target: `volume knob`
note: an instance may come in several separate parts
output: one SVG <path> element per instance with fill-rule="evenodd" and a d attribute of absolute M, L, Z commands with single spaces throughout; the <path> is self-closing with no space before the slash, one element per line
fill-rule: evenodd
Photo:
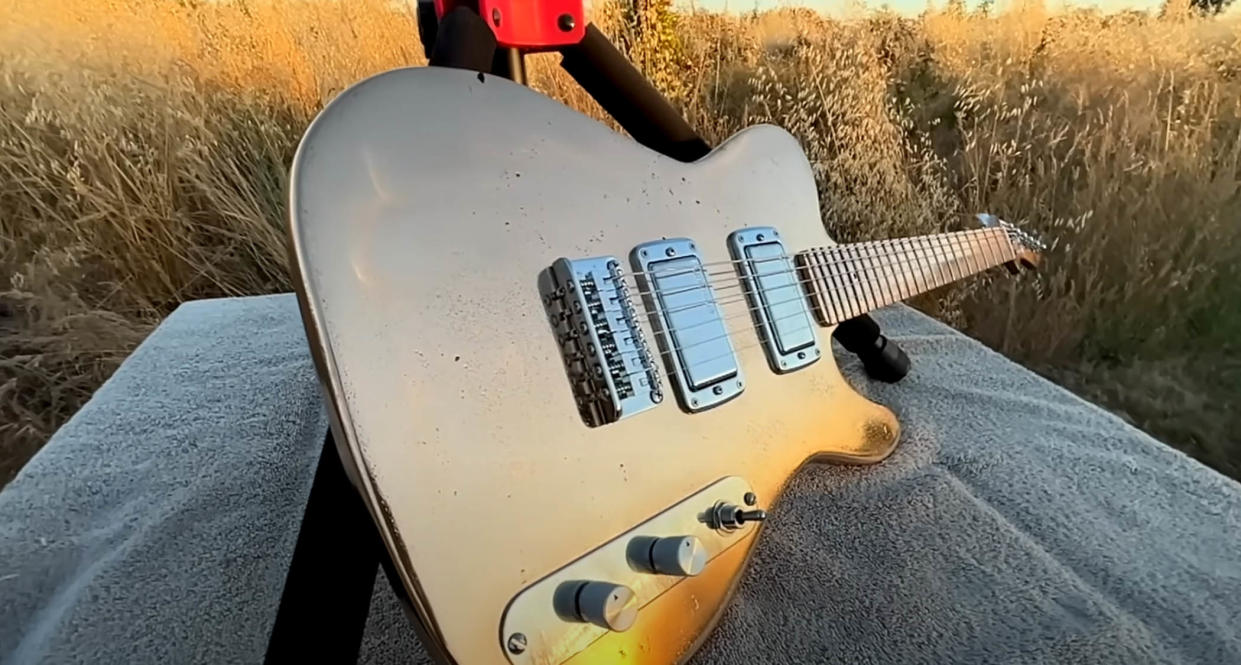
<path fill-rule="evenodd" d="M 695 576 L 704 569 L 708 554 L 701 542 L 694 536 L 656 537 L 638 537 L 633 540 L 628 550 L 628 555 L 631 565 L 639 570 L 667 575 L 686 576 Z"/>
<path fill-rule="evenodd" d="M 635 594 L 629 587 L 608 582 L 590 581 L 575 581 L 564 583 L 558 587 L 554 597 L 555 610 L 561 618 L 571 621 L 587 622 L 613 631 L 622 632 L 630 628 L 636 619 L 638 609 Z"/>

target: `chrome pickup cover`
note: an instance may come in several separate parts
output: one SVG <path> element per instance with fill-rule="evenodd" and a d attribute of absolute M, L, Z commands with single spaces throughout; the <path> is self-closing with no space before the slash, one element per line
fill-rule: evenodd
<path fill-rule="evenodd" d="M 808 365 L 818 360 L 821 354 L 805 295 L 799 283 L 799 275 L 787 254 L 776 230 L 771 227 L 749 227 L 729 234 L 728 245 L 739 271 L 753 318 L 771 368 L 775 373 L 786 373 Z"/>
<path fill-rule="evenodd" d="M 656 337 L 675 383 L 679 403 L 686 411 L 697 412 L 725 402 L 740 394 L 744 387 L 743 376 L 708 277 L 694 243 L 688 239 L 681 238 L 644 243 L 632 249 L 631 261 L 654 325 Z"/>
<path fill-rule="evenodd" d="M 663 400 L 663 394 L 659 374 L 641 330 L 636 321 L 620 262 L 616 258 L 607 256 L 584 259 L 559 259 L 539 277 L 539 286 L 552 328 L 559 343 L 579 412 L 586 424 L 593 427 L 613 422 L 651 408 Z"/>

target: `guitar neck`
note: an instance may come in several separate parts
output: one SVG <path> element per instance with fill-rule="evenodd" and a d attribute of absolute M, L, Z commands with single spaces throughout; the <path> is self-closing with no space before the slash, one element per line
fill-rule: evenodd
<path fill-rule="evenodd" d="M 975 230 L 817 248 L 801 252 L 796 257 L 797 266 L 820 324 L 830 326 L 889 304 L 904 300 L 990 268 L 1016 260 L 1018 256 L 1004 228 L 985 228 Z"/>

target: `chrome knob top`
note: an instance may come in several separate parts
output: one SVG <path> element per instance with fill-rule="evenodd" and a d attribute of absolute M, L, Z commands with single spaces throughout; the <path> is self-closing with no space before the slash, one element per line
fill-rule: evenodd
<path fill-rule="evenodd" d="M 629 587 L 608 582 L 590 581 L 572 581 L 560 585 L 554 595 L 555 610 L 560 617 L 568 621 L 587 622 L 613 631 L 622 632 L 630 628 L 636 619 L 638 609 L 635 594 Z"/>
<path fill-rule="evenodd" d="M 628 556 L 631 566 L 640 571 L 660 574 L 682 576 L 694 576 L 700 573 L 706 565 L 707 551 L 699 539 L 693 536 L 658 537 L 635 537 L 628 548 Z"/>

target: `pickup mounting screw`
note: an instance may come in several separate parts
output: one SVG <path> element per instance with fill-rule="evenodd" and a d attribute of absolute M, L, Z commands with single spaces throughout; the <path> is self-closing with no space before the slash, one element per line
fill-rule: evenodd
<path fill-rule="evenodd" d="M 510 652 L 514 654 L 520 654 L 524 652 L 527 647 L 527 637 L 521 632 L 511 634 L 507 641 L 507 647 Z"/>
<path fill-rule="evenodd" d="M 761 242 L 765 239 L 765 235 L 760 233 L 756 236 L 756 240 Z"/>
<path fill-rule="evenodd" d="M 665 251 L 666 256 L 671 257 L 675 256 L 676 252 L 675 248 L 672 247 L 668 247 Z"/>
<path fill-rule="evenodd" d="M 755 492 L 746 492 L 743 497 L 744 503 L 748 506 L 754 506 L 757 502 L 757 498 Z"/>
<path fill-rule="evenodd" d="M 718 385 L 713 388 L 713 394 L 717 395 L 722 395 L 723 393 L 723 387 Z"/>

